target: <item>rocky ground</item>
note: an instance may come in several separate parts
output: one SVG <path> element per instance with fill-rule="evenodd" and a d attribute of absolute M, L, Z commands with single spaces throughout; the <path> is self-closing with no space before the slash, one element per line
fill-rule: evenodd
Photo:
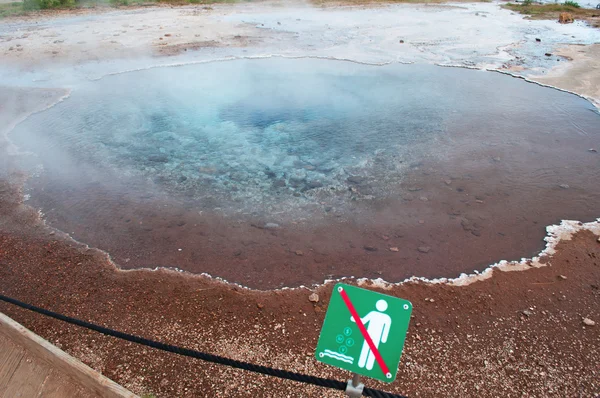
<path fill-rule="evenodd" d="M 75 82 L 125 70 L 150 66 L 244 56 L 326 56 L 366 62 L 422 62 L 505 70 L 585 96 L 600 104 L 597 44 L 600 34 L 583 23 L 562 26 L 553 21 L 528 21 L 493 3 L 449 5 L 397 5 L 389 7 L 337 7 L 315 8 L 305 4 L 260 4 L 130 9 L 98 13 L 91 11 L 35 15 L 0 22 L 0 82 L 15 91 L 1 90 L 2 135 L 29 113 L 43 109 L 66 93 L 64 89 L 48 90 L 15 108 L 18 87 L 68 88 Z M 416 397 L 459 396 L 595 397 L 600 393 L 600 248 L 598 223 L 589 223 L 571 238 L 567 233 L 552 256 L 543 260 L 548 266 L 517 272 L 494 272 L 491 278 L 462 286 L 413 282 L 385 287 L 386 292 L 413 301 L 414 310 L 397 381 L 388 386 L 369 381 L 367 385 Z M 169 271 L 118 271 L 106 254 L 75 242 L 42 224 L 39 213 L 23 204 L 23 176 L 13 169 L 8 156 L 0 157 L 0 292 L 33 304 L 119 330 L 170 343 L 261 364 L 341 380 L 349 375 L 314 361 L 314 349 L 333 284 L 327 284 L 311 289 L 256 291 Z M 126 343 L 2 304 L 0 310 L 99 371 L 137 393 L 152 393 L 158 396 L 340 396 L 334 392 L 255 375 L 168 354 Z M 312 292 L 319 294 L 318 303 L 307 300 Z M 2 141 L 2 150 L 8 153 L 15 150 Z"/>
<path fill-rule="evenodd" d="M 460 396 L 495 397 L 500 396 L 563 397 L 567 396 L 594 397 L 600 392 L 600 305 L 600 224 L 591 222 L 571 239 L 569 233 L 565 234 L 554 255 L 543 259 L 545 266 L 514 272 L 495 271 L 491 278 L 461 286 L 415 282 L 372 288 L 410 300 L 415 307 L 397 380 L 389 386 L 368 381 L 369 386 L 417 397 Z M 343 379 L 349 375 L 314 361 L 314 349 L 332 287 L 331 283 L 311 289 L 252 291 L 200 277 L 192 277 L 170 271 L 118 271 L 104 253 L 57 237 L 56 233 L 40 225 L 37 213 L 19 204 L 19 194 L 4 184 L 0 205 L 0 275 L 2 293 L 52 310 L 119 330 L 161 341 L 255 363 L 320 376 Z M 256 375 L 149 349 L 72 326 L 1 303 L 0 310 L 107 376 L 137 393 L 153 393 L 160 397 L 232 396 L 341 396 L 336 392 Z M 308 301 L 313 292 L 318 295 L 318 302 Z"/>

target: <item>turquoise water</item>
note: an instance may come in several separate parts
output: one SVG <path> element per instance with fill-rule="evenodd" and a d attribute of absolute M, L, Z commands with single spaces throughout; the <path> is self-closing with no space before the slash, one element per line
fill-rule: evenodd
<path fill-rule="evenodd" d="M 412 276 L 454 276 L 498 261 L 536 254 L 541 249 L 544 227 L 563 219 L 590 220 L 600 213 L 600 156 L 590 148 L 600 149 L 600 115 L 590 103 L 576 96 L 497 73 L 422 65 L 371 66 L 331 60 L 270 58 L 241 60 L 151 69 L 115 75 L 75 85 L 69 98 L 46 111 L 31 116 L 8 135 L 25 155 L 19 158 L 32 174 L 26 186 L 30 204 L 42 210 L 48 223 L 93 246 L 107 250 L 120 266 L 131 267 L 167 266 L 211 274 L 258 288 L 318 282 L 331 277 L 353 275 L 399 280 Z"/>
<path fill-rule="evenodd" d="M 224 201 L 235 200 L 262 204 L 276 196 L 292 196 L 316 190 L 347 190 L 349 177 L 357 176 L 381 182 L 397 182 L 408 159 L 414 158 L 415 145 L 445 133 L 445 119 L 454 99 L 443 96 L 443 79 L 430 79 L 427 72 L 414 68 L 408 75 L 405 68 L 367 66 L 344 62 L 272 59 L 268 60 L 247 60 L 148 70 L 112 76 L 76 88 L 69 99 L 50 110 L 23 123 L 13 134 L 14 140 L 44 157 L 47 169 L 76 169 L 92 178 L 99 178 L 97 172 L 147 178 L 173 193 L 178 191 L 199 199 L 209 197 Z M 374 186 L 374 192 L 386 187 Z"/>
<path fill-rule="evenodd" d="M 58 184 L 98 183 L 116 191 L 123 191 L 123 185 L 198 203 L 200 207 L 245 213 L 288 212 L 326 200 L 336 199 L 340 207 L 347 200 L 383 198 L 396 194 L 407 172 L 427 159 L 448 160 L 495 145 L 528 145 L 540 139 L 598 134 L 598 115 L 590 104 L 576 97 L 497 74 L 467 70 L 419 65 L 371 66 L 342 61 L 273 58 L 221 62 L 137 71 L 110 76 L 75 87 L 69 99 L 19 125 L 10 136 L 18 145 L 35 153 L 37 161 L 41 160 L 47 177 Z"/>

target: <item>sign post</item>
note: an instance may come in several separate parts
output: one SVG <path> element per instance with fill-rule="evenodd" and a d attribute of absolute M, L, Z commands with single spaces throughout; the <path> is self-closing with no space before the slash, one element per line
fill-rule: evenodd
<path fill-rule="evenodd" d="M 389 383 L 395 380 L 413 306 L 409 301 L 339 282 L 334 288 L 322 328 L 315 355 L 318 361 L 350 371 L 355 375 L 348 383 L 347 394 L 361 393 L 364 386 L 360 381 L 360 375 L 369 377 Z"/>

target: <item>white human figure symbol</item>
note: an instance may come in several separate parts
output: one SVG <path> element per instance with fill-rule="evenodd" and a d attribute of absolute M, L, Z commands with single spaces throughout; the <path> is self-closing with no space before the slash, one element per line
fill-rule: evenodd
<path fill-rule="evenodd" d="M 376 302 L 376 307 L 377 311 L 370 311 L 365 317 L 361 317 L 361 320 L 373 342 L 378 349 L 380 343 L 386 343 L 387 341 L 392 321 L 390 317 L 384 313 L 389 306 L 385 300 L 381 299 Z M 375 361 L 375 357 L 366 340 L 365 340 L 362 347 L 358 363 L 359 368 L 363 368 L 366 366 L 367 370 L 372 370 Z M 355 322 L 354 317 L 351 317 L 351 321 Z"/>

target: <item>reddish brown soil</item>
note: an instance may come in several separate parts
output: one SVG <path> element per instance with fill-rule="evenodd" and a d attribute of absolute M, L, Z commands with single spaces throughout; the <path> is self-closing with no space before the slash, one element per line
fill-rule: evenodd
<path fill-rule="evenodd" d="M 367 385 L 416 397 L 460 396 L 485 397 L 514 396 L 557 397 L 592 397 L 600 392 L 600 245 L 593 233 L 581 232 L 571 241 L 560 243 L 550 266 L 521 272 L 496 272 L 491 279 L 464 287 L 410 283 L 395 287 L 386 293 L 412 300 L 414 311 L 397 380 L 389 386 L 369 380 Z M 20 192 L 5 183 L 0 191 L 0 292 L 30 303 L 105 326 L 157 340 L 275 367 L 340 379 L 348 377 L 346 373 L 315 362 L 313 352 L 332 286 L 328 285 L 315 289 L 321 299 L 316 305 L 308 301 L 309 290 L 304 289 L 262 292 L 245 290 L 206 279 L 164 271 L 117 271 L 102 253 L 59 238 L 38 223 L 36 213 L 20 204 Z M 151 392 L 160 397 L 235 396 L 271 397 L 276 396 L 342 396 L 335 392 L 274 379 L 161 352 L 111 338 L 19 309 L 2 302 L 0 310 L 112 379 L 138 393 Z M 595 320 L 597 326 L 585 327 L 582 322 L 583 317 Z"/>

